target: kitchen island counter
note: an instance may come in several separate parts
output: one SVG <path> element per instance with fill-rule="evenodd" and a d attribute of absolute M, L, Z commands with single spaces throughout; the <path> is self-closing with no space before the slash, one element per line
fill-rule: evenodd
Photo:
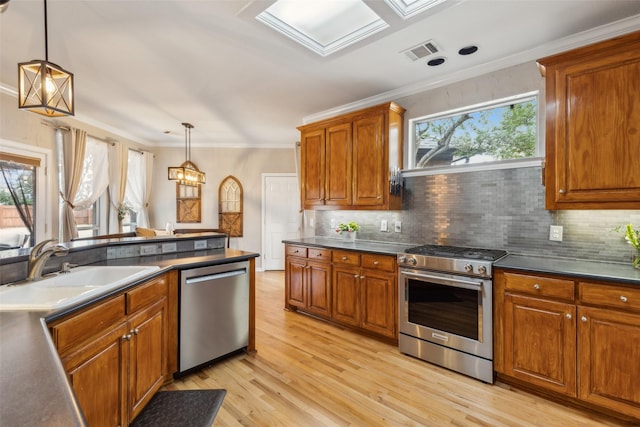
<path fill-rule="evenodd" d="M 310 246 L 323 248 L 375 253 L 385 255 L 395 255 L 403 252 L 407 249 L 417 246 L 417 244 L 407 244 L 380 242 L 381 241 L 356 240 L 352 242 L 345 241 L 341 238 L 335 237 L 309 237 L 300 239 L 284 240 L 282 243 L 294 245 Z"/>

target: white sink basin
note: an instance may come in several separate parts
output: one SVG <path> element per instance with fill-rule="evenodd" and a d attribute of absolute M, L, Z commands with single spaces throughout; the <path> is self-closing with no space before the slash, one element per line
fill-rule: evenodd
<path fill-rule="evenodd" d="M 55 276 L 32 282 L 23 282 L 19 284 L 0 286 L 0 311 L 27 310 L 43 310 L 60 309 L 90 299 L 159 270 L 158 266 L 89 266 L 74 268 L 70 273 L 62 273 Z"/>

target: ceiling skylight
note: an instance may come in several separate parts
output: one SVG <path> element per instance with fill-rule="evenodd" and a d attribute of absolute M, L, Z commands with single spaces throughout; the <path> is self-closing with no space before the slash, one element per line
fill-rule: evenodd
<path fill-rule="evenodd" d="M 322 56 L 326 56 L 374 34 L 390 26 L 383 20 L 361 0 L 332 0 L 328 1 L 306 0 L 278 0 L 255 18 Z"/>
<path fill-rule="evenodd" d="M 445 0 L 385 0 L 388 6 L 390 7 L 399 15 L 404 19 L 407 19 L 413 16 L 444 2 Z"/>

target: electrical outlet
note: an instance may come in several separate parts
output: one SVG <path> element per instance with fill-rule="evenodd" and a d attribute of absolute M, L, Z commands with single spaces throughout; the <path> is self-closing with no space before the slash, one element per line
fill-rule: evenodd
<path fill-rule="evenodd" d="M 551 225 L 550 227 L 549 240 L 552 241 L 556 241 L 560 242 L 563 241 L 563 226 L 557 226 Z"/>
<path fill-rule="evenodd" d="M 381 222 L 380 231 L 387 232 L 388 230 L 388 225 L 387 220 L 382 219 Z"/>
<path fill-rule="evenodd" d="M 330 222 L 330 227 L 333 229 L 337 228 L 336 227 L 336 221 L 335 219 L 331 219 Z"/>
<path fill-rule="evenodd" d="M 177 244 L 174 242 L 170 243 L 163 243 L 162 246 L 162 253 L 175 252 L 176 252 L 177 248 Z"/>
<path fill-rule="evenodd" d="M 197 240 L 199 241 L 194 241 L 194 249 L 197 250 L 206 249 L 207 247 L 207 241 L 205 240 Z"/>
<path fill-rule="evenodd" d="M 402 229 L 401 221 L 395 221 L 394 227 L 394 231 L 397 233 L 399 233 L 403 230 Z"/>
<path fill-rule="evenodd" d="M 141 246 L 140 247 L 140 254 L 141 256 L 148 255 L 153 255 L 157 253 L 157 249 L 156 245 L 143 245 Z"/>

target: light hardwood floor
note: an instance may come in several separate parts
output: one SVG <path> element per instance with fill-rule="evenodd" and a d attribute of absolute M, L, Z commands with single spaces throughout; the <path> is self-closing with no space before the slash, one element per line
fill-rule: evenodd
<path fill-rule="evenodd" d="M 621 426 L 630 425 L 597 414 L 563 406 L 502 384 L 489 385 L 402 354 L 395 347 L 300 314 L 284 311 L 284 272 L 257 272 L 256 344 L 258 352 L 253 355 L 239 354 L 167 385 L 166 390 L 207 388 L 224 388 L 228 392 L 213 426 L 520 426 Z"/>

